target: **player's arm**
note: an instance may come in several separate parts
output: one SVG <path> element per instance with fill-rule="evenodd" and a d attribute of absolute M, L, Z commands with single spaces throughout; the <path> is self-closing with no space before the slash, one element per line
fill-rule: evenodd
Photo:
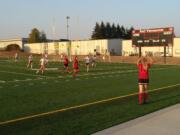
<path fill-rule="evenodd" d="M 142 58 L 140 56 L 137 61 L 137 64 L 138 66 Z"/>
<path fill-rule="evenodd" d="M 148 61 L 151 66 L 153 63 L 153 59 L 152 58 L 148 56 L 147 59 L 148 57 Z"/>

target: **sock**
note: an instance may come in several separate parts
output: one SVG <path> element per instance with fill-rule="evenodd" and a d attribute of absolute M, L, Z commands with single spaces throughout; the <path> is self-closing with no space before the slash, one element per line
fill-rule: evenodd
<path fill-rule="evenodd" d="M 142 103 L 143 97 L 143 93 L 139 93 L 139 99 L 138 97 L 139 101 L 140 106 Z"/>
<path fill-rule="evenodd" d="M 148 93 L 146 91 L 144 94 L 144 102 L 147 103 L 148 101 Z"/>

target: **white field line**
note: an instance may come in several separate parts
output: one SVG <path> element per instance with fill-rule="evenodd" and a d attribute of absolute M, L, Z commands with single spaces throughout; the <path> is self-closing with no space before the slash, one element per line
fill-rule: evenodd
<path fill-rule="evenodd" d="M 41 77 L 46 78 L 50 78 L 52 77 L 41 75 L 35 75 L 23 73 L 12 72 L 8 71 L 0 71 L 2 73 L 14 74 L 19 75 L 29 76 L 34 77 Z"/>
<path fill-rule="evenodd" d="M 106 78 L 114 76 L 111 74 L 118 74 L 129 73 L 138 72 L 138 70 L 127 70 L 125 71 L 109 72 L 96 73 L 90 74 L 84 73 L 86 74 L 78 75 L 78 76 L 82 77 L 87 76 L 91 76 L 106 75 L 111 75 L 109 76 L 103 76 L 103 78 Z M 44 78 L 29 79 L 22 80 L 18 80 L 18 82 L 26 82 L 40 80 L 47 79 L 45 80 L 56 79 L 66 79 L 67 77 L 71 77 L 71 75 L 67 75 L 66 77 L 61 76 L 55 77 L 44 76 L 36 75 L 32 75 L 26 74 L 30 76 L 42 77 Z M 0 83 L 12 83 L 17 82 L 17 80 L 9 81 L 5 81 L 1 80 Z M 151 71 L 162 70 L 169 69 L 171 68 L 161 68 L 157 69 L 151 69 Z M 83 78 L 79 79 L 79 80 L 83 79 L 82 80 L 84 79 L 87 80 L 87 78 L 85 78 L 81 79 Z M 19 74 L 25 74 L 23 73 L 16 73 Z"/>

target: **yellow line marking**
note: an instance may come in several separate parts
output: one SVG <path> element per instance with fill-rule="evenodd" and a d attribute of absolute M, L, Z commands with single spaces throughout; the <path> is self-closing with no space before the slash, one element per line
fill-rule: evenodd
<path fill-rule="evenodd" d="M 30 119 L 41 117 L 53 114 L 67 111 L 80 108 L 86 107 L 98 104 L 109 102 L 114 100 L 121 99 L 133 96 L 138 95 L 138 92 L 137 92 L 135 93 L 134 93 L 126 95 L 116 97 L 102 100 L 89 103 L 78 105 L 74 106 L 61 109 L 51 111 L 43 113 L 32 115 L 18 118 L 10 120 L 4 121 L 5 122 L 0 122 L 0 125 L 4 125 L 17 122 Z M 151 92 L 159 91 L 161 90 L 174 87 L 179 86 L 180 86 L 180 83 L 177 84 L 168 86 L 167 86 L 154 89 L 148 91 Z"/>

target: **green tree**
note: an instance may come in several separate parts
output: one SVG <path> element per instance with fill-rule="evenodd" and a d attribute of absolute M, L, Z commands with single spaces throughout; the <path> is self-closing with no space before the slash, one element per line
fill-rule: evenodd
<path fill-rule="evenodd" d="M 96 22 L 96 23 L 93 33 L 91 37 L 93 39 L 99 39 L 100 37 L 100 27 L 99 23 Z"/>
<path fill-rule="evenodd" d="M 113 22 L 111 29 L 111 38 L 118 38 L 118 36 L 116 34 L 116 29 L 117 29 L 114 23 Z"/>
<path fill-rule="evenodd" d="M 123 36 L 120 25 L 118 24 L 116 28 L 116 34 L 117 38 L 123 38 L 123 37 L 122 34 Z"/>
<path fill-rule="evenodd" d="M 105 28 L 105 37 L 103 37 L 108 39 L 111 38 L 112 28 L 111 29 L 111 24 L 108 22 L 107 21 Z"/>
<path fill-rule="evenodd" d="M 134 29 L 132 26 L 131 28 L 127 30 L 127 34 L 126 39 L 131 39 L 132 37 L 132 32 Z"/>
<path fill-rule="evenodd" d="M 47 42 L 46 33 L 43 31 L 41 31 L 40 36 L 40 42 Z"/>
<path fill-rule="evenodd" d="M 106 28 L 104 22 L 102 20 L 100 27 L 100 34 L 98 35 L 100 35 L 99 39 L 104 39 L 106 36 Z"/>
<path fill-rule="evenodd" d="M 29 33 L 28 43 L 40 43 L 41 41 L 40 33 L 38 29 L 37 28 L 33 28 L 30 34 Z"/>

